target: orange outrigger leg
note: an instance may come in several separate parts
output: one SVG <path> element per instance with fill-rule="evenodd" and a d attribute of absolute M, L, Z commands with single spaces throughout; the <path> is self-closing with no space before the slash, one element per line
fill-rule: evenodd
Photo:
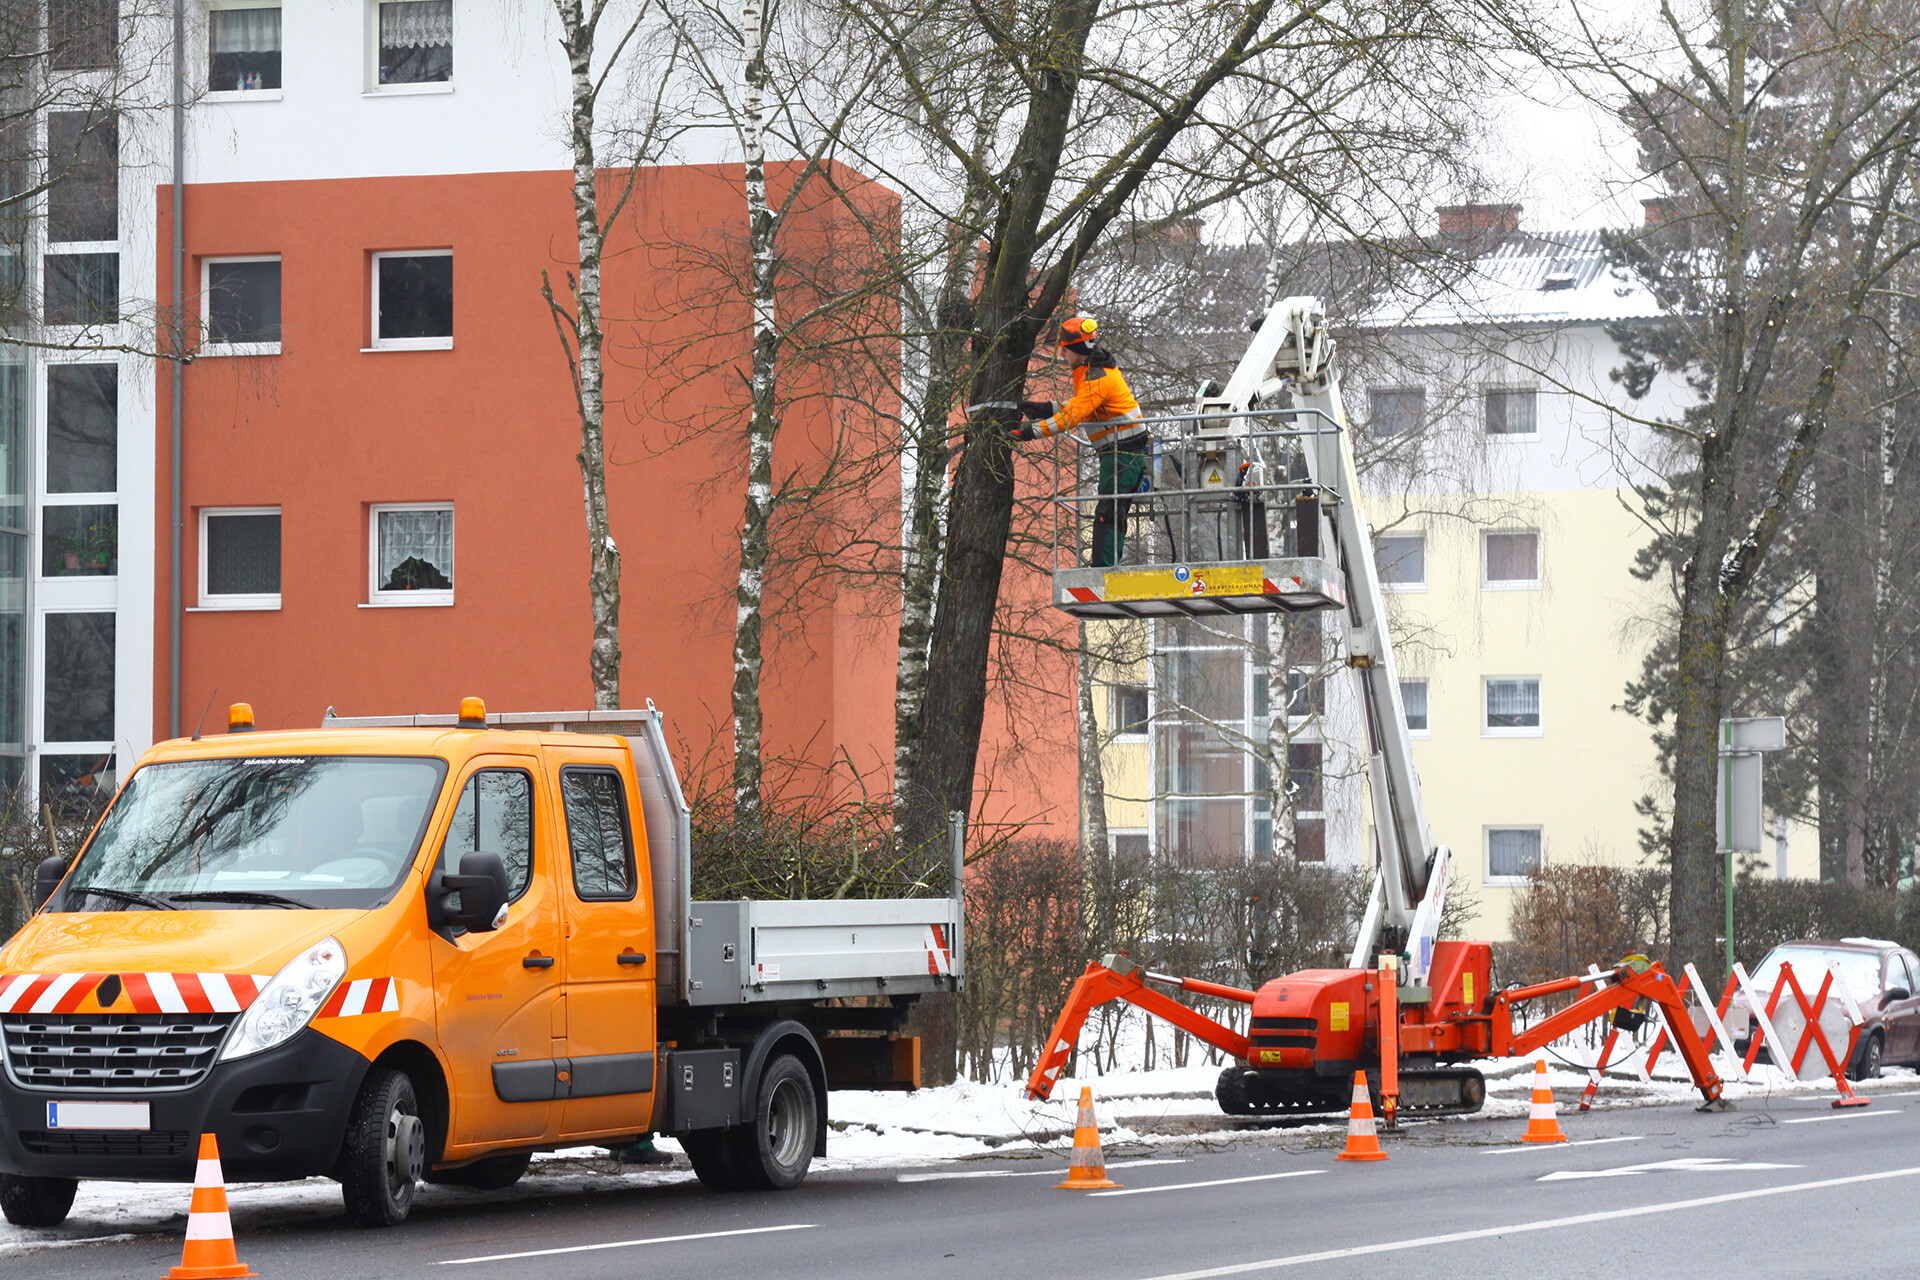
<path fill-rule="evenodd" d="M 1025 1089 L 1028 1099 L 1046 1100 L 1072 1052 L 1086 1018 L 1093 1008 L 1115 999 L 1127 1001 L 1243 1061 L 1248 1058 L 1251 1046 L 1248 1037 L 1146 986 L 1149 979 L 1199 994 L 1252 1005 L 1254 992 L 1195 979 L 1176 978 L 1147 972 L 1123 955 L 1108 955 L 1099 962 L 1090 962 L 1084 974 L 1075 983 Z"/>

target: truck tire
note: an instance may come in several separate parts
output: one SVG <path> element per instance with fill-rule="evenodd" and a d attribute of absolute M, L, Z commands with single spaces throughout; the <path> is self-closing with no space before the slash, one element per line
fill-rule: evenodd
<path fill-rule="evenodd" d="M 340 1177 L 347 1216 L 356 1226 L 392 1227 L 404 1221 L 410 1212 L 425 1164 L 425 1133 L 412 1080 L 401 1070 L 377 1067 L 369 1072 L 353 1105 L 341 1158 Z"/>
<path fill-rule="evenodd" d="M 68 1216 L 77 1191 L 77 1179 L 0 1174 L 0 1211 L 8 1222 L 16 1226 L 34 1228 L 48 1228 L 60 1225 Z"/>
<path fill-rule="evenodd" d="M 806 1176 L 821 1121 L 811 1078 L 799 1060 L 789 1053 L 773 1058 L 763 1070 L 746 1123 L 729 1130 L 733 1170 L 747 1189 L 784 1190 L 797 1186 Z"/>
<path fill-rule="evenodd" d="M 503 1190 L 514 1185 L 524 1176 L 530 1165 L 531 1154 L 523 1152 L 484 1159 L 453 1169 L 426 1172 L 423 1180 L 436 1185 L 445 1185 L 485 1191 Z"/>
<path fill-rule="evenodd" d="M 712 1191 L 737 1191 L 747 1189 L 747 1185 L 734 1168 L 730 1130 L 712 1129 L 683 1133 L 678 1139 L 701 1183 Z"/>

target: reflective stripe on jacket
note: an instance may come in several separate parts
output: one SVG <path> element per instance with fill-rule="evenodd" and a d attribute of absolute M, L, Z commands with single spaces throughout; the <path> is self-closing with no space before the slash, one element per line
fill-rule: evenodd
<path fill-rule="evenodd" d="M 1140 407 L 1119 369 L 1109 367 L 1079 366 L 1071 370 L 1075 395 L 1049 418 L 1035 424 L 1035 435 L 1042 438 L 1061 434 L 1085 423 L 1089 440 L 1096 447 L 1145 438 L 1146 429 Z"/>

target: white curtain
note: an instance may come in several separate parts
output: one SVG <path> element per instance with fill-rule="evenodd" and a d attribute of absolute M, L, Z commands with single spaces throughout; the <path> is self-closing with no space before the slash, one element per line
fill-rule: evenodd
<path fill-rule="evenodd" d="M 451 46 L 453 38 L 452 25 L 452 0 L 388 0 L 380 5 L 380 35 L 382 47 L 390 49 L 416 47 Z"/>
<path fill-rule="evenodd" d="M 280 52 L 282 45 L 281 27 L 282 19 L 280 7 L 267 8 L 214 10 L 211 14 L 212 52 L 220 54 Z"/>
<path fill-rule="evenodd" d="M 1540 865 L 1540 831 L 1531 829 L 1492 830 L 1488 833 L 1489 875 L 1495 877 L 1523 877 Z"/>
<path fill-rule="evenodd" d="M 1488 722 L 1498 727 L 1530 727 L 1539 723 L 1539 683 L 1531 680 L 1491 680 L 1487 682 Z"/>
<path fill-rule="evenodd" d="M 380 586 L 384 585 L 395 568 L 410 557 L 415 557 L 433 566 L 451 583 L 454 577 L 453 545 L 454 513 L 450 510 L 425 510 L 421 511 L 383 511 L 379 513 Z"/>

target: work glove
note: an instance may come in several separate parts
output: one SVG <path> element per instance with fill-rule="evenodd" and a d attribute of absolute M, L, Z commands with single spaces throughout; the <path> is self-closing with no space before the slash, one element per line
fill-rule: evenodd
<path fill-rule="evenodd" d="M 1010 432 L 1013 439 L 1019 441 L 1031 441 L 1038 438 L 1038 430 L 1032 422 L 1022 422 L 1015 425 Z"/>
<path fill-rule="evenodd" d="M 1057 410 L 1056 403 L 1050 400 L 1043 401 L 1024 401 L 1020 403 L 1019 408 L 1023 417 L 1030 420 L 1044 419 L 1052 416 Z"/>

